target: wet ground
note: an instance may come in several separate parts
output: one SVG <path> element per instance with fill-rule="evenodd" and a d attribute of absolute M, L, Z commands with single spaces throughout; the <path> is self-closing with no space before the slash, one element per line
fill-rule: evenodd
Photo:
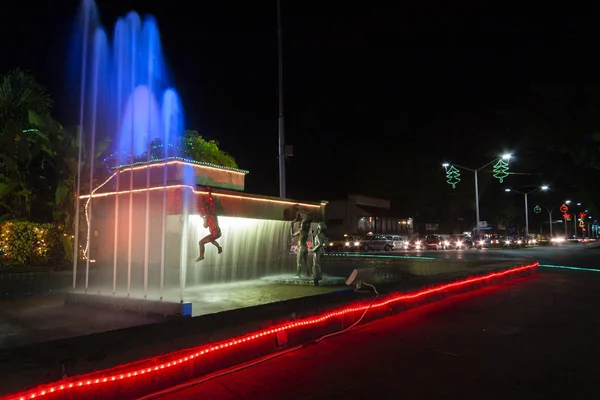
<path fill-rule="evenodd" d="M 57 295 L 0 301 L 0 349 L 100 332 L 165 321 L 165 318 L 124 311 L 115 310 L 99 307 L 90 308 L 76 305 L 64 306 L 64 295 Z M 331 292 L 339 289 L 339 287 L 318 287 L 303 285 L 292 285 L 274 284 L 258 280 L 231 284 L 218 284 L 195 288 L 190 288 L 185 291 L 186 300 L 192 302 L 194 316 L 209 314 L 224 311 Z M 172 296 L 177 297 L 176 291 Z"/>
<path fill-rule="evenodd" d="M 0 302 L 0 349 L 89 334 L 95 332 L 114 330 L 131 326 L 162 322 L 160 318 L 146 316 L 131 312 L 121 312 L 105 309 L 94 309 L 92 313 L 89 308 L 76 306 L 64 307 L 64 295 L 55 295 L 12 300 L 7 300 Z"/>
<path fill-rule="evenodd" d="M 321 294 L 339 290 L 340 286 L 321 286 L 317 287 L 309 285 L 287 284 L 273 283 L 261 280 L 243 282 L 227 284 L 217 284 L 194 288 L 186 289 L 185 294 L 186 301 L 192 302 L 193 306 L 193 315 L 197 316 L 240 308 L 265 304 L 280 301 Z"/>

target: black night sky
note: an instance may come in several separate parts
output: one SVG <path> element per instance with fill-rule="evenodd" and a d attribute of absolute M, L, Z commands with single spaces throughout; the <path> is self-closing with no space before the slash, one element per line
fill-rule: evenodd
<path fill-rule="evenodd" d="M 517 152 L 514 135 L 500 127 L 491 129 L 496 109 L 510 105 L 526 94 L 531 81 L 559 81 L 576 71 L 575 56 L 582 36 L 590 40 L 598 35 L 591 21 L 570 20 L 563 9 L 538 8 L 501 11 L 490 6 L 456 2 L 410 5 L 394 2 L 295 2 L 283 0 L 282 5 L 284 37 L 284 83 L 287 144 L 294 145 L 294 155 L 287 164 L 288 197 L 314 200 L 340 198 L 355 192 L 401 200 L 420 191 L 445 184 L 441 163 L 445 161 L 476 167 L 507 150 Z M 167 59 L 186 110 L 186 126 L 220 142 L 222 148 L 232 154 L 242 168 L 248 169 L 247 191 L 277 196 L 277 28 L 275 0 L 254 2 L 227 1 L 211 2 L 152 1 L 140 2 L 98 0 L 103 25 L 111 28 L 117 17 L 132 9 L 157 16 Z M 33 6 L 29 1 L 4 1 L 0 34 L 4 38 L 0 72 L 18 66 L 33 72 L 55 97 L 55 117 L 65 125 L 74 123 L 77 113 L 68 108 L 68 47 L 78 1 L 48 2 Z"/>

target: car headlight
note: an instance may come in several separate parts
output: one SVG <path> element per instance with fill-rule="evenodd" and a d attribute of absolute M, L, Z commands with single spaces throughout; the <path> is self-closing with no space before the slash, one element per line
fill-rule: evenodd
<path fill-rule="evenodd" d="M 355 246 L 359 246 L 360 242 L 357 241 L 355 242 L 354 243 Z"/>
<path fill-rule="evenodd" d="M 479 245 L 483 246 L 484 245 L 484 241 L 482 240 L 483 241 L 479 241 Z"/>
<path fill-rule="evenodd" d="M 506 242 L 505 240 L 505 244 L 507 244 L 507 245 L 512 243 L 510 242 L 512 241 L 507 240 Z"/>
<path fill-rule="evenodd" d="M 519 240 L 518 239 L 517 244 L 521 244 L 522 242 L 523 241 Z"/>
<path fill-rule="evenodd" d="M 345 242 L 345 246 L 349 247 L 350 246 L 350 242 Z"/>
<path fill-rule="evenodd" d="M 421 244 L 421 241 L 415 241 L 417 242 L 414 244 L 419 245 Z"/>
<path fill-rule="evenodd" d="M 456 242 L 456 246 L 458 247 L 462 246 L 462 242 Z"/>

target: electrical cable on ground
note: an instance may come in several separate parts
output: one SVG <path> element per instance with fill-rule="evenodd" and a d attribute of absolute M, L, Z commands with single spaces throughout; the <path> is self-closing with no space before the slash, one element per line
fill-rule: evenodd
<path fill-rule="evenodd" d="M 290 348 L 241 365 L 222 370 L 216 373 L 207 375 L 151 394 L 137 398 L 139 400 L 149 400 L 172 394 L 224 376 L 244 370 L 281 356 L 291 353 L 311 345 L 317 344 L 326 339 L 346 332 L 357 326 L 363 320 L 365 316 L 372 307 L 379 294 L 376 287 L 365 282 L 361 282 L 361 285 L 369 287 L 373 290 L 374 295 L 370 304 L 363 312 L 359 318 L 352 324 L 346 328 L 329 334 L 324 335 L 310 342 L 295 346 Z"/>

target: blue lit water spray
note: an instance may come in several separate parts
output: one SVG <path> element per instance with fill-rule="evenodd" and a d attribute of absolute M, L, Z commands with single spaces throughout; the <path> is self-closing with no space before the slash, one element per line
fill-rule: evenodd
<path fill-rule="evenodd" d="M 95 1 L 85 0 L 81 4 L 71 60 L 72 71 L 77 73 L 80 86 L 79 128 L 79 150 L 77 196 L 90 193 L 98 188 L 97 166 L 93 163 L 100 148 L 98 144 L 110 141 L 109 149 L 103 161 L 108 166 L 130 164 L 145 159 L 149 162 L 152 157 L 151 142 L 162 146 L 162 158 L 182 156 L 179 144 L 183 133 L 183 109 L 178 95 L 168 79 L 165 60 L 162 51 L 159 31 L 156 20 L 150 16 L 141 17 L 133 11 L 117 20 L 110 38 L 100 23 Z M 132 241 L 133 224 L 145 223 L 144 280 L 144 297 L 148 290 L 149 238 L 149 191 L 146 196 L 146 221 L 133 221 L 133 174 L 129 173 L 129 182 L 122 182 L 118 172 L 113 184 L 116 191 L 129 190 L 129 203 L 121 206 L 129 207 L 128 238 L 118 237 L 119 196 L 115 196 L 115 228 L 113 278 L 113 295 L 117 289 L 116 277 L 118 268 L 117 253 L 118 246 L 127 243 L 128 249 L 127 266 L 127 296 L 131 293 Z M 86 260 L 85 287 L 87 292 L 90 261 L 90 239 L 93 235 L 92 200 L 86 205 L 86 244 L 84 252 Z M 78 259 L 80 255 L 80 206 L 78 201 L 76 214 L 73 287 L 76 288 Z M 160 293 L 164 290 L 166 205 L 163 209 Z M 184 173 L 184 184 L 194 185 L 193 174 L 188 171 Z M 181 284 L 183 293 L 186 259 L 182 253 Z M 82 175 L 85 171 L 84 179 L 89 179 L 89 187 L 82 187 Z M 184 207 L 184 221 L 187 220 L 188 207 Z M 167 186 L 166 166 L 163 184 Z M 147 168 L 147 186 L 151 182 Z M 184 199 L 187 203 L 193 201 L 191 197 Z"/>

